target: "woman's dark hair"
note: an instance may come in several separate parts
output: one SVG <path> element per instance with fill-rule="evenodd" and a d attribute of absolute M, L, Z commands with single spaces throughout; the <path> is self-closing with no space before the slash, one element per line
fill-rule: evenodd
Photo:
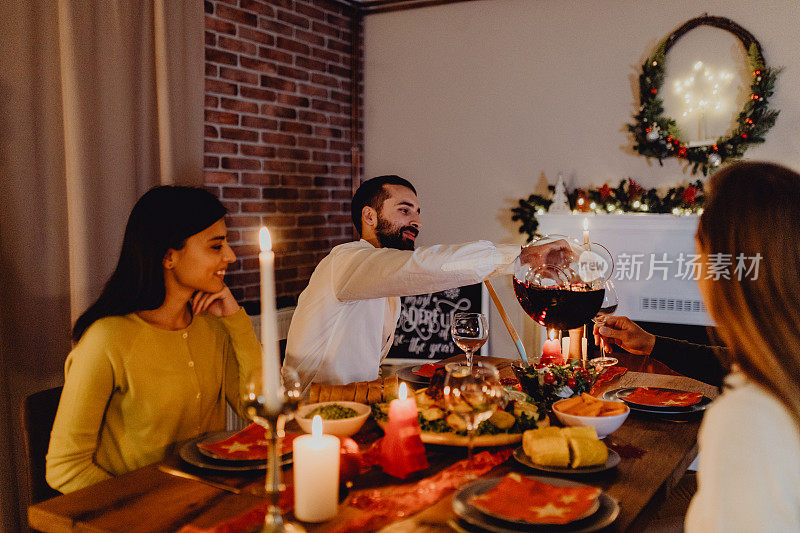
<path fill-rule="evenodd" d="M 697 237 L 704 265 L 700 281 L 705 303 L 717 326 L 717 331 L 729 350 L 725 352 L 749 379 L 759 384 L 783 403 L 800 428 L 800 284 L 797 274 L 800 269 L 800 204 L 800 174 L 789 168 L 772 163 L 749 161 L 730 165 L 717 171 L 709 181 L 710 192 L 698 224 Z M 727 270 L 712 273 L 709 267 L 713 261 Z"/>
<path fill-rule="evenodd" d="M 383 203 L 390 195 L 385 191 L 384 185 L 397 185 L 405 187 L 409 189 L 416 194 L 415 188 L 408 180 L 396 175 L 385 175 L 372 178 L 362 183 L 355 193 L 351 203 L 351 216 L 354 225 L 359 234 L 362 234 L 361 214 L 364 207 L 369 206 L 380 212 L 380 208 Z"/>
<path fill-rule="evenodd" d="M 169 249 L 182 250 L 187 238 L 200 232 L 214 224 L 226 214 L 227 210 L 214 195 L 204 189 L 181 186 L 159 186 L 149 190 L 135 204 L 128 219 L 118 263 L 99 298 L 77 320 L 71 333 L 75 343 L 95 321 L 108 316 L 121 316 L 135 311 L 156 309 L 163 304 L 166 294 L 163 272 L 163 259 Z"/>

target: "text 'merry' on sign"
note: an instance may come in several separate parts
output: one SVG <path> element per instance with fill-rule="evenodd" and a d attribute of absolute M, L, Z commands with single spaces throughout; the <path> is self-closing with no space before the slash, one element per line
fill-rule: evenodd
<path fill-rule="evenodd" d="M 386 358 L 399 359 L 436 360 L 450 357 L 462 352 L 453 342 L 450 332 L 450 327 L 453 314 L 459 312 L 486 312 L 482 284 L 476 284 L 429 294 L 401 297 L 401 313 L 395 332 L 393 344 Z"/>

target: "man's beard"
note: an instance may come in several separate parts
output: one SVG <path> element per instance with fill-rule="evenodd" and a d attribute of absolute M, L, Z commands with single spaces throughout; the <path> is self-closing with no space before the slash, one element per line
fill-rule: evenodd
<path fill-rule="evenodd" d="M 418 230 L 412 226 L 392 227 L 389 222 L 384 219 L 379 217 L 376 229 L 376 235 L 382 247 L 403 250 L 415 250 L 415 240 L 406 238 L 402 235 L 406 230 L 418 236 Z"/>

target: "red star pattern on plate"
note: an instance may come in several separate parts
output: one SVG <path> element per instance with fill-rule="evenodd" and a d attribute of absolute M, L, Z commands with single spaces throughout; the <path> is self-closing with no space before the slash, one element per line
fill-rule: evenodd
<path fill-rule="evenodd" d="M 265 460 L 268 455 L 268 442 L 265 435 L 266 431 L 263 427 L 253 423 L 237 433 L 223 440 L 216 442 L 201 442 L 197 445 L 203 453 L 215 458 L 231 460 Z M 287 433 L 282 442 L 281 455 L 292 452 L 292 443 L 297 434 Z"/>
<path fill-rule="evenodd" d="M 693 393 L 685 391 L 679 391 L 657 388 L 643 387 L 639 387 L 626 396 L 621 398 L 626 401 L 635 404 L 650 406 L 667 407 L 665 406 L 687 407 L 696 404 L 701 401 L 703 397 L 702 393 Z"/>
<path fill-rule="evenodd" d="M 486 493 L 472 498 L 469 503 L 484 513 L 507 520 L 528 522 L 534 524 L 566 524 L 589 515 L 596 506 L 596 502 L 601 492 L 600 489 L 584 485 L 580 486 L 559 486 L 547 484 L 535 479 L 528 478 L 516 473 L 512 473 L 505 476 L 496 487 Z M 523 501 L 526 505 L 519 505 Z"/>
<path fill-rule="evenodd" d="M 413 373 L 417 375 L 422 377 L 431 378 L 436 370 L 436 369 L 445 367 L 443 365 L 432 363 L 425 363 L 419 368 L 415 371 Z"/>

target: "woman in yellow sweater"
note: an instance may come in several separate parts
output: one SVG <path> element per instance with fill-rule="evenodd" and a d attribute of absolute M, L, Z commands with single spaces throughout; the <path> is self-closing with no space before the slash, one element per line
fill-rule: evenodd
<path fill-rule="evenodd" d="M 222 281 L 227 267 L 236 257 L 226 241 L 225 208 L 211 193 L 198 188 L 163 186 L 149 190 L 134 206 L 127 224 L 119 261 L 101 296 L 76 322 L 72 334 L 76 344 L 65 362 L 65 382 L 50 441 L 46 475 L 49 484 L 62 492 L 69 492 L 163 459 L 174 443 L 208 432 L 225 429 L 226 400 L 238 409 L 239 394 L 247 375 L 260 367 L 260 346 L 248 317 Z"/>

